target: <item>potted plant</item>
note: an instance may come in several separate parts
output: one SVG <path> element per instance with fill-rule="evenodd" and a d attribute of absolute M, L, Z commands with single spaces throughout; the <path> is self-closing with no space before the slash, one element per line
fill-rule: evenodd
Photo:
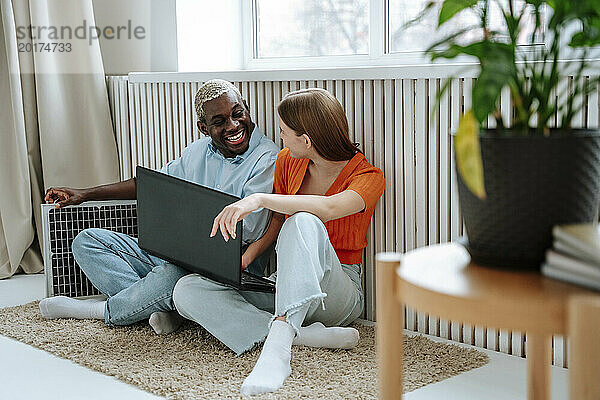
<path fill-rule="evenodd" d="M 467 232 L 466 246 L 475 262 L 479 264 L 515 269 L 539 269 L 547 248 L 552 246 L 552 227 L 558 224 L 596 221 L 600 202 L 600 130 L 573 129 L 573 117 L 585 106 L 585 98 L 598 87 L 598 76 L 585 77 L 590 66 L 588 55 L 591 47 L 600 44 L 600 1 L 596 0 L 503 0 L 446 0 L 441 3 L 432 1 L 417 19 L 436 9 L 439 28 L 464 12 L 475 12 L 479 21 L 476 27 L 465 27 L 435 43 L 427 51 L 432 60 L 443 58 L 450 59 L 463 55 L 475 57 L 479 62 L 477 79 L 472 88 L 472 109 L 464 112 L 453 140 L 457 170 L 460 206 Z M 504 120 L 498 106 L 500 93 L 505 86 L 509 88 L 514 111 L 511 124 Z M 502 15 L 502 27 L 490 26 L 490 14 L 493 8 Z M 574 76 L 569 92 L 560 85 L 566 75 Z M 525 52 L 517 45 L 525 34 L 530 48 Z M 531 16 L 534 21 L 534 30 L 525 31 L 525 20 Z M 495 123 L 495 128 L 485 128 L 489 115 Z M 571 61 L 562 61 L 568 49 Z"/>

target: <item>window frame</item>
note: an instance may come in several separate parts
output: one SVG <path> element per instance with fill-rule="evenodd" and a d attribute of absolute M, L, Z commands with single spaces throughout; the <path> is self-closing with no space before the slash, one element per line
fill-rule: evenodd
<path fill-rule="evenodd" d="M 422 51 L 416 51 L 397 53 L 388 53 L 388 16 L 389 0 L 369 0 L 369 54 L 325 56 L 307 56 L 258 58 L 257 15 L 257 0 L 242 1 L 243 36 L 244 60 L 245 69 L 257 70 L 268 69 L 294 69 L 299 68 L 299 63 L 303 63 L 301 68 L 349 67 L 372 66 L 431 64 Z M 456 62 L 466 62 L 466 58 Z"/>
<path fill-rule="evenodd" d="M 242 15 L 242 30 L 243 70 L 281 70 L 319 68 L 340 68 L 390 66 L 415 66 L 472 64 L 477 62 L 472 57 L 460 56 L 452 60 L 440 60 L 432 63 L 423 51 L 414 51 L 392 52 L 390 41 L 389 0 L 369 0 L 369 54 L 325 56 L 307 56 L 258 58 L 257 15 L 257 0 L 239 0 L 241 3 L 240 8 Z M 519 51 L 524 55 L 533 54 L 537 46 L 541 46 L 544 44 L 519 45 Z M 600 46 L 592 49 L 589 58 L 595 60 L 600 59 Z"/>

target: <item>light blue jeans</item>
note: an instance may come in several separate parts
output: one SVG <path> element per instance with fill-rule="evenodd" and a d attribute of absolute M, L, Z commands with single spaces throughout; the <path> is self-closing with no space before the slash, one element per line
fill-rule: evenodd
<path fill-rule="evenodd" d="M 97 228 L 84 229 L 77 235 L 72 244 L 72 252 L 75 259 L 87 277 L 97 289 L 108 297 L 105 310 L 105 322 L 109 325 L 128 325 L 148 318 L 154 312 L 175 310 L 172 296 L 175 285 L 179 279 L 191 273 L 183 268 L 148 254 L 138 246 L 137 239 L 125 234 Z M 269 258 L 267 253 L 251 264 L 252 271 L 259 274 L 265 258 Z"/>
<path fill-rule="evenodd" d="M 197 274 L 188 275 L 178 281 L 174 289 L 173 298 L 176 308 L 181 315 L 198 323 L 232 350 L 239 355 L 263 341 L 268 333 L 271 321 L 277 316 L 286 315 L 288 321 L 297 332 L 302 325 L 319 321 L 328 326 L 344 326 L 350 324 L 361 314 L 363 307 L 363 295 L 361 287 L 361 270 L 359 264 L 349 265 L 341 264 L 329 240 L 328 233 L 322 221 L 312 214 L 301 212 L 287 219 L 283 225 L 277 241 L 277 277 L 275 294 L 244 291 L 238 291 L 205 278 Z"/>

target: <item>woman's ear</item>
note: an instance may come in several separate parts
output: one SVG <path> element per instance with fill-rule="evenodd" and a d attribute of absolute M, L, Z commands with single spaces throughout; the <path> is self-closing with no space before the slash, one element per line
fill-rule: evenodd
<path fill-rule="evenodd" d="M 310 137 L 309 138 L 308 134 L 303 134 L 302 136 L 305 142 L 306 147 L 307 149 L 311 147 L 312 143 Z"/>

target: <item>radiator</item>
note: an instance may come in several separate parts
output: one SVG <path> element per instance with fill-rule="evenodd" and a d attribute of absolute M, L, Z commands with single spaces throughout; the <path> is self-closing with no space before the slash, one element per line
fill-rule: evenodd
<path fill-rule="evenodd" d="M 54 296 L 85 297 L 99 294 L 98 290 L 94 287 L 81 270 L 73 257 L 71 249 L 72 242 L 79 232 L 88 228 L 103 228 L 137 237 L 137 223 L 136 202 L 132 200 L 117 201 L 87 202 L 77 206 L 72 206 L 56 209 L 53 204 L 42 204 L 42 215 L 43 237 L 42 246 L 46 283 L 46 297 Z"/>
<path fill-rule="evenodd" d="M 284 95 L 290 91 L 310 87 L 324 88 L 332 93 L 345 108 L 353 141 L 358 142 L 368 160 L 385 172 L 387 188 L 376 209 L 368 234 L 369 244 L 365 251 L 363 284 L 366 301 L 363 318 L 373 320 L 375 315 L 374 261 L 376 252 L 387 251 L 404 252 L 431 244 L 456 240 L 463 232 L 463 222 L 459 210 L 450 133 L 455 131 L 461 113 L 471 106 L 472 77 L 454 78 L 436 109 L 435 99 L 444 81 L 441 77 L 417 77 L 424 74 L 414 72 L 417 78 L 282 80 L 281 74 L 273 73 L 273 81 L 263 77 L 255 80 L 234 80 L 230 72 L 214 75 L 234 82 L 248 102 L 253 119 L 268 137 L 279 143 L 276 107 Z M 154 74 L 151 78 L 118 76 L 107 77 L 107 82 L 115 131 L 120 157 L 121 176 L 124 180 L 133 176 L 136 165 L 157 168 L 180 155 L 182 149 L 199 137 L 193 105 L 194 95 L 202 80 L 191 74 Z M 523 357 L 525 353 L 525 335 L 519 332 L 499 331 L 490 327 L 474 326 L 441 319 L 406 307 L 405 324 L 408 329 Z M 574 126 L 597 127 L 599 111 L 598 94 L 586 98 L 584 110 L 576 116 Z M 554 337 L 554 363 L 566 367 L 567 358 L 565 339 Z M 512 107 L 509 92 L 505 90 L 499 102 L 505 122 L 511 121 Z M 564 89 L 552 95 L 567 95 L 573 83 L 573 78 L 565 78 L 562 85 Z M 252 77 L 258 74 L 241 72 L 238 77 Z M 349 75 L 334 70 L 329 75 Z"/>

